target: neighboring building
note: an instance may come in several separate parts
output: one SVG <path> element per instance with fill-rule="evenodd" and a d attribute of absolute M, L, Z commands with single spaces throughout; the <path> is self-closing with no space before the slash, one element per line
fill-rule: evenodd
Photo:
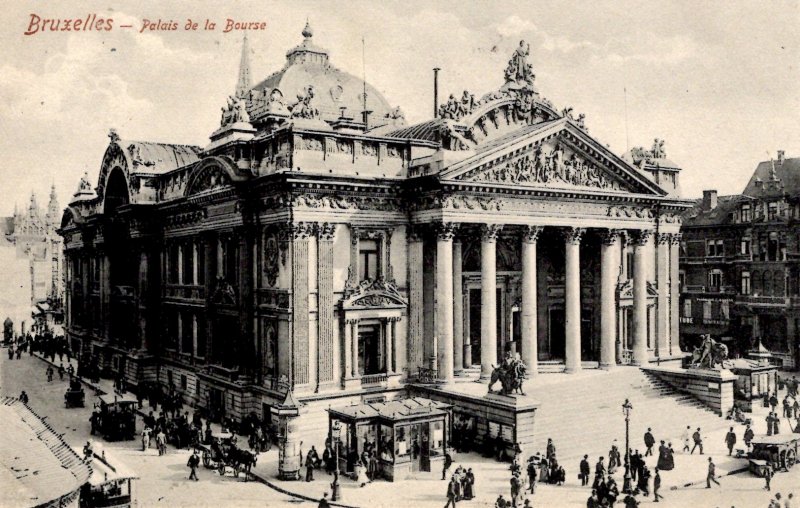
<path fill-rule="evenodd" d="M 236 90 L 206 148 L 120 139 L 112 130 L 94 190 L 86 176 L 62 218 L 66 252 L 68 336 L 75 348 L 98 355 L 105 369 L 123 373 L 133 387 L 148 379 L 172 386 L 194 404 L 238 419 L 252 410 L 269 417 L 270 408 L 283 402 L 290 387 L 299 403 L 320 409 L 353 401 L 395 396 L 407 382 L 437 378 L 447 385 L 457 375 L 475 374 L 473 364 L 487 377 L 507 350 L 519 351 L 534 376 L 540 360 L 570 372 L 625 363 L 641 364 L 678 355 L 677 242 L 681 214 L 691 203 L 679 200 L 679 168 L 666 159 L 661 142 L 623 158 L 612 153 L 566 110 L 559 112 L 535 90 L 525 47 L 518 49 L 505 73 L 505 85 L 477 100 L 467 92 L 442 104 L 437 118 L 412 126 L 373 87 L 331 65 L 327 51 L 315 45 L 308 25 L 302 43 L 288 52 L 285 67 L 251 87 L 246 55 Z"/>
<path fill-rule="evenodd" d="M 4 397 L 0 401 L 0 419 L 3 423 L 3 430 L 0 434 L 0 449 L 3 455 L 0 470 L 0 506 L 26 508 L 32 507 L 75 508 L 79 506 L 81 489 L 91 477 L 92 470 L 88 463 L 83 461 L 55 430 L 27 406 L 16 399 Z"/>
<path fill-rule="evenodd" d="M 704 191 L 704 196 L 684 216 L 681 247 L 681 336 L 686 346 L 697 345 L 700 334 L 709 333 L 727 343 L 732 354 L 744 356 L 746 351 L 757 348 L 759 338 L 781 364 L 787 367 L 799 365 L 798 332 L 800 325 L 800 197 L 800 158 L 786 158 L 784 151 L 778 151 L 778 159 L 760 162 L 741 195 L 718 196 L 716 191 Z"/>
<path fill-rule="evenodd" d="M 3 278 L 6 285 L 3 292 L 15 298 L 7 297 L 8 303 L 0 307 L 0 312 L 5 312 L 14 322 L 18 334 L 22 332 L 21 323 L 26 321 L 28 330 L 42 331 L 46 329 L 60 333 L 63 320 L 62 302 L 64 283 L 62 270 L 63 260 L 63 244 L 61 236 L 56 233 L 61 212 L 53 185 L 47 210 L 43 212 L 36 200 L 35 194 L 31 194 L 30 203 L 26 211 L 20 212 L 15 208 L 14 216 L 0 218 L 0 225 L 3 229 L 3 237 L 0 241 L 3 245 L 3 265 L 8 276 Z M 21 285 L 28 292 L 22 300 L 19 290 Z"/>

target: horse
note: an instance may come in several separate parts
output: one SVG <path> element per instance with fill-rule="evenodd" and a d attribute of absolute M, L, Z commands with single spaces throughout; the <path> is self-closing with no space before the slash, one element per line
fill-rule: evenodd
<path fill-rule="evenodd" d="M 238 472 L 245 471 L 245 482 L 246 482 L 251 471 L 251 468 L 256 465 L 258 456 L 257 453 L 253 453 L 247 450 L 236 448 L 232 448 L 229 453 L 228 458 L 230 464 L 238 477 Z"/>
<path fill-rule="evenodd" d="M 509 368 L 497 367 L 493 367 L 489 387 L 489 393 L 493 393 L 492 388 L 497 381 L 500 381 L 502 387 L 500 393 L 503 395 L 508 395 L 515 392 L 523 395 L 522 386 L 526 369 L 522 362 L 517 362 Z"/>

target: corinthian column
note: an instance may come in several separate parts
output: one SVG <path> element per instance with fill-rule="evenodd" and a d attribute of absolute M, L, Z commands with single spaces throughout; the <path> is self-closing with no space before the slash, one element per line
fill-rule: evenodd
<path fill-rule="evenodd" d="M 538 372 L 537 288 L 537 254 L 536 250 L 537 240 L 542 228 L 538 226 L 527 226 L 523 234 L 522 243 L 522 301 L 521 328 L 522 358 L 528 369 L 528 377 L 533 378 L 537 376 Z"/>
<path fill-rule="evenodd" d="M 670 343 L 669 347 L 670 355 L 679 350 L 679 298 L 680 294 L 679 277 L 679 254 L 681 234 L 674 234 L 671 236 L 670 253 L 670 281 L 671 285 L 670 296 Z"/>
<path fill-rule="evenodd" d="M 453 307 L 453 240 L 455 229 L 455 225 L 451 223 L 438 224 L 437 239 L 436 280 L 436 325 L 438 341 L 437 364 L 438 378 L 442 381 L 448 383 L 453 382 L 454 370 Z"/>
<path fill-rule="evenodd" d="M 503 226 L 495 224 L 487 224 L 482 227 L 481 260 L 481 379 L 487 379 L 491 377 L 493 365 L 497 365 L 497 338 L 496 291 L 496 239 Z"/>
<path fill-rule="evenodd" d="M 565 326 L 565 373 L 579 372 L 581 368 L 581 318 L 580 285 L 580 243 L 585 230 L 581 228 L 568 228 L 564 231 L 565 245 Z"/>
<path fill-rule="evenodd" d="M 647 258 L 644 250 L 653 231 L 643 230 L 633 234 L 634 255 L 633 300 L 633 353 L 632 364 L 637 365 L 644 365 L 648 363 L 647 336 L 648 332 L 647 313 Z"/>
<path fill-rule="evenodd" d="M 619 267 L 619 253 L 620 239 L 618 230 L 611 229 L 603 233 L 601 251 L 601 334 L 600 367 L 604 369 L 610 369 L 616 366 L 616 350 L 615 352 L 617 322 L 616 318 L 617 310 L 615 292 L 618 276 L 617 271 Z"/>
<path fill-rule="evenodd" d="M 670 290 L 668 278 L 669 270 L 669 248 L 671 235 L 666 233 L 659 233 L 657 236 L 657 255 L 656 259 L 657 265 L 656 278 L 658 295 L 657 298 L 657 313 L 655 347 L 660 357 L 669 355 L 669 345 L 670 336 L 669 329 L 669 294 Z"/>
<path fill-rule="evenodd" d="M 458 241 L 454 241 L 453 246 L 453 301 L 454 305 L 453 309 L 454 361 L 454 374 L 459 375 L 463 372 L 464 356 L 463 304 L 462 251 L 462 244 Z"/>

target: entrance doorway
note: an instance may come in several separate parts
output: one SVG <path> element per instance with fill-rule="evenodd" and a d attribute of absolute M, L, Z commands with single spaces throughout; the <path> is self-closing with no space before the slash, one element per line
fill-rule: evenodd
<path fill-rule="evenodd" d="M 563 308 L 551 308 L 549 311 L 549 322 L 548 326 L 549 338 L 549 352 L 548 359 L 553 360 L 565 360 L 565 312 Z"/>
<path fill-rule="evenodd" d="M 359 374 L 364 375 L 376 374 L 386 372 L 382 361 L 384 360 L 382 339 L 379 326 L 366 324 L 368 325 L 359 325 L 358 332 Z"/>
<path fill-rule="evenodd" d="M 430 472 L 430 424 L 426 422 L 411 425 L 411 468 L 412 472 L 422 471 L 426 472 Z"/>
<path fill-rule="evenodd" d="M 209 419 L 216 422 L 221 421 L 225 413 L 225 395 L 223 391 L 215 388 L 209 388 Z"/>
<path fill-rule="evenodd" d="M 594 361 L 598 360 L 596 352 L 596 348 L 594 342 L 594 337 L 592 333 L 592 323 L 593 313 L 591 309 L 583 309 L 581 313 L 581 359 L 584 361 Z"/>

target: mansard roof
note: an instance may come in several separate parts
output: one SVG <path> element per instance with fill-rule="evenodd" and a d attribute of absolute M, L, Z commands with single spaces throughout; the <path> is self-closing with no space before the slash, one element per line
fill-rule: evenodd
<path fill-rule="evenodd" d="M 785 194 L 796 196 L 800 193 L 800 158 L 790 158 L 782 160 L 764 161 L 759 163 L 743 192 L 743 194 L 757 198 L 772 197 L 779 196 Z M 776 180 L 780 182 L 778 185 L 765 185 L 765 183 L 773 180 L 773 166 L 774 164 L 774 175 Z M 761 185 L 757 183 L 760 179 Z"/>
<path fill-rule="evenodd" d="M 693 207 L 687 210 L 682 214 L 684 227 L 690 227 L 711 226 L 732 224 L 734 220 L 733 214 L 743 203 L 753 201 L 752 197 L 744 195 L 728 195 L 717 197 L 717 206 L 712 209 L 703 209 L 703 198 L 695 199 Z"/>

